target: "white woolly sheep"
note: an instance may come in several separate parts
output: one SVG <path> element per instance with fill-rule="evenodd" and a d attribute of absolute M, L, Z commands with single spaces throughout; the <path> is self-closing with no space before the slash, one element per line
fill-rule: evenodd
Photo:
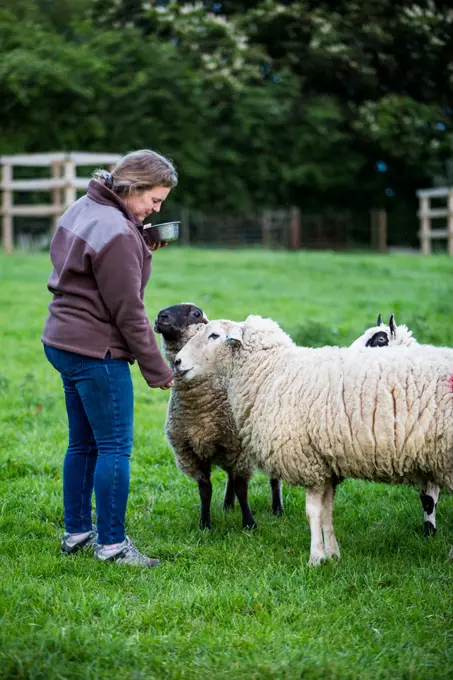
<path fill-rule="evenodd" d="M 453 490 L 453 349 L 416 345 L 377 352 L 331 347 L 316 349 L 297 347 L 274 321 L 251 315 L 245 322 L 211 321 L 185 345 L 175 358 L 174 365 L 179 380 L 193 381 L 211 374 L 223 379 L 235 424 L 242 444 L 259 467 L 269 475 L 306 488 L 306 510 L 311 532 L 310 565 L 320 564 L 326 557 L 340 556 L 333 526 L 333 500 L 335 479 L 356 478 L 389 483 L 425 484 L 430 482 Z"/>
<path fill-rule="evenodd" d="M 228 477 L 223 505 L 225 510 L 233 509 L 236 494 L 242 511 L 243 528 L 255 528 L 256 524 L 248 500 L 248 485 L 255 467 L 243 450 L 238 439 L 225 391 L 218 379 L 213 377 L 188 383 L 176 380 L 169 402 L 165 428 L 167 438 L 173 450 L 176 462 L 182 472 L 197 481 L 200 498 L 200 529 L 211 528 L 211 517 L 210 512 L 212 489 L 210 477 L 212 463 L 227 471 Z M 191 303 L 183 303 L 162 309 L 156 318 L 154 328 L 156 332 L 162 334 L 165 356 L 171 367 L 177 353 L 208 321 L 202 309 Z M 280 479 L 270 479 L 273 513 L 279 515 L 284 513 Z"/>
<path fill-rule="evenodd" d="M 358 349 L 363 348 L 409 346 L 418 343 L 406 325 L 396 325 L 394 314 L 390 316 L 388 325 L 383 324 L 381 314 L 379 314 L 376 327 L 367 329 L 350 347 Z M 434 535 L 436 531 L 436 506 L 438 501 L 440 490 L 438 486 L 428 481 L 426 488 L 422 488 L 420 492 L 420 498 L 424 512 L 424 536 Z"/>
<path fill-rule="evenodd" d="M 210 507 L 212 488 L 210 481 L 210 463 L 214 462 L 224 468 L 230 463 L 231 455 L 223 462 L 219 448 L 227 437 L 231 442 L 236 439 L 229 433 L 232 426 L 231 418 L 226 415 L 228 407 L 225 392 L 223 400 L 216 398 L 217 409 L 209 405 L 206 413 L 207 395 L 221 389 L 218 379 L 213 386 L 208 379 L 201 386 L 177 383 L 170 398 L 166 424 L 166 435 L 173 449 L 178 466 L 198 483 L 201 503 L 200 526 L 204 528 L 211 526 Z M 155 331 L 162 334 L 164 351 L 171 367 L 176 354 L 186 343 L 208 320 L 202 309 L 191 303 L 183 303 L 160 310 L 155 322 Z M 387 327 L 379 314 L 377 327 L 368 328 L 352 345 L 359 347 L 382 347 L 416 342 L 406 326 L 396 326 L 393 314 Z M 422 491 L 422 501 L 425 511 L 425 534 L 435 533 L 435 506 L 438 494 L 438 487 L 428 485 L 426 491 Z M 281 483 L 278 479 L 270 479 L 273 514 L 280 514 L 284 512 Z M 228 467 L 228 478 L 223 506 L 227 510 L 234 506 L 235 493 L 233 471 Z M 256 526 L 246 497 L 242 504 L 245 508 L 243 523 L 244 527 Z M 206 436 L 200 452 L 200 419 L 205 427 Z M 206 417 L 209 425 L 206 429 Z"/>

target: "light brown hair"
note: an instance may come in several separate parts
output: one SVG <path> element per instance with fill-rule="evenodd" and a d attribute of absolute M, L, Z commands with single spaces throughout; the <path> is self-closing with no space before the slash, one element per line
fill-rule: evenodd
<path fill-rule="evenodd" d="M 126 155 L 116 164 L 111 173 L 104 170 L 95 170 L 94 178 L 104 180 L 105 185 L 121 197 L 128 196 L 133 192 L 138 193 L 160 186 L 174 188 L 178 182 L 177 172 L 172 162 L 155 151 L 145 149 L 132 152 Z"/>

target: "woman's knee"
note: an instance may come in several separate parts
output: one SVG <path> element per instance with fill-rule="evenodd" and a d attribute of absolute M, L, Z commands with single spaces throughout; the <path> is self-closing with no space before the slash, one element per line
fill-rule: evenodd
<path fill-rule="evenodd" d="M 67 450 L 67 455 L 89 455 L 98 456 L 98 450 L 97 445 L 94 439 L 85 440 L 83 439 L 71 439 L 70 437 Z"/>

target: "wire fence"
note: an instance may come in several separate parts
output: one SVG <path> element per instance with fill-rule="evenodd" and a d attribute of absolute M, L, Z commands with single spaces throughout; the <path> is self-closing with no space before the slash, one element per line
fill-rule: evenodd
<path fill-rule="evenodd" d="M 179 245 L 233 248 L 256 246 L 273 249 L 320 249 L 343 250 L 358 248 L 384 252 L 395 246 L 419 248 L 417 207 L 396 204 L 390 209 L 357 209 L 341 210 L 325 206 L 318 212 L 306 211 L 300 206 L 266 209 L 243 215 L 235 215 L 206 210 L 188 209 L 169 200 L 161 215 L 152 217 L 153 222 L 178 219 L 182 222 Z M 35 250 L 47 249 L 59 217 L 74 200 L 85 192 L 95 167 L 111 167 L 119 159 L 119 155 L 78 152 L 64 153 L 51 153 L 0 157 L 2 202 L 0 210 L 2 218 L 2 242 L 5 253 L 16 248 Z M 450 206 L 449 211 L 449 227 L 447 236 L 450 252 L 453 252 L 453 230 Z M 420 212 L 424 234 L 425 253 L 428 230 L 425 211 Z"/>

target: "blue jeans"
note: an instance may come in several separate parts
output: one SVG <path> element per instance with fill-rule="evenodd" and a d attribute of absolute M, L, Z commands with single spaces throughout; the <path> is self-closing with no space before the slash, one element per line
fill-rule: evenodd
<path fill-rule="evenodd" d="M 44 345 L 45 356 L 62 377 L 69 425 L 69 443 L 64 462 L 63 472 L 64 516 L 66 532 L 79 533 L 90 531 L 92 526 L 91 503 L 93 488 L 95 493 L 98 536 L 99 544 L 112 544 L 122 542 L 125 538 L 125 518 L 130 478 L 129 463 L 133 440 L 133 387 L 128 361 L 121 359 L 111 359 L 109 352 L 104 359 L 96 359 L 61 350 Z"/>

